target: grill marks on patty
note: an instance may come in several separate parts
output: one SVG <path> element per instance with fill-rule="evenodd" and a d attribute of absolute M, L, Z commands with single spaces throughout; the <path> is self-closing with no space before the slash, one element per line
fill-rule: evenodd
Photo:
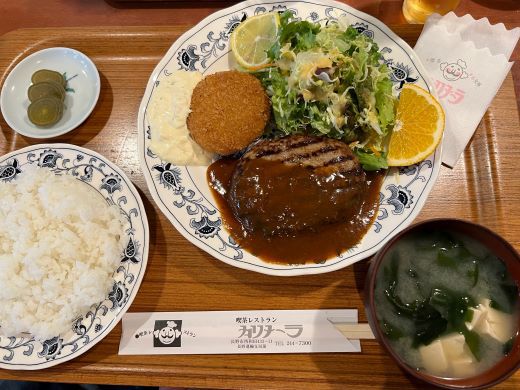
<path fill-rule="evenodd" d="M 344 142 L 328 138 L 300 135 L 286 137 L 272 141 L 268 141 L 255 145 L 252 149 L 245 153 L 242 159 L 245 160 L 249 159 L 263 158 L 268 161 L 277 161 L 285 164 L 298 165 L 320 171 L 325 174 L 335 173 L 347 175 L 351 174 L 358 175 L 363 171 L 356 157 Z"/>

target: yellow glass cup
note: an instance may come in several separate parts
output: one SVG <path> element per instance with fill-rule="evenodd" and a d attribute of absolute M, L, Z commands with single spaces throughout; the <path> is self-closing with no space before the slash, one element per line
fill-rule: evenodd
<path fill-rule="evenodd" d="M 429 15 L 436 13 L 443 15 L 455 9 L 459 4 L 461 0 L 404 0 L 403 7 L 403 14 L 408 23 L 417 24 L 423 24 Z"/>

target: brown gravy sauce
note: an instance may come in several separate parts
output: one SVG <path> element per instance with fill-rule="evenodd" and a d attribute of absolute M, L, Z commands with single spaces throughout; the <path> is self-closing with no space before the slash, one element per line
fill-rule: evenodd
<path fill-rule="evenodd" d="M 237 159 L 223 158 L 212 163 L 207 170 L 207 180 L 223 221 L 223 224 L 235 241 L 245 250 L 266 262 L 286 265 L 290 264 L 321 263 L 342 253 L 360 242 L 372 224 L 377 214 L 379 203 L 379 193 L 385 174 L 378 172 L 367 172 L 368 189 L 358 213 L 346 220 L 321 226 L 319 231 L 301 231 L 292 236 L 266 236 L 260 232 L 253 234 L 248 233 L 233 213 L 225 196 L 229 192 L 231 178 L 238 161 Z M 288 196 L 287 201 L 291 201 Z"/>

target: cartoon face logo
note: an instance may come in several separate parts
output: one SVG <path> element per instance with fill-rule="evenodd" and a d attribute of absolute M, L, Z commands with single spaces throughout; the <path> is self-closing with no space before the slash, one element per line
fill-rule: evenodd
<path fill-rule="evenodd" d="M 155 325 L 154 336 L 154 346 L 161 346 L 159 347 L 168 346 L 180 346 L 181 329 L 182 321 L 156 321 Z"/>
<path fill-rule="evenodd" d="M 467 78 L 468 74 L 464 71 L 467 67 L 465 62 L 459 58 L 456 63 L 450 63 L 444 62 L 440 64 L 440 68 L 443 72 L 443 76 L 446 80 L 451 81 L 455 81 L 461 79 Z"/>

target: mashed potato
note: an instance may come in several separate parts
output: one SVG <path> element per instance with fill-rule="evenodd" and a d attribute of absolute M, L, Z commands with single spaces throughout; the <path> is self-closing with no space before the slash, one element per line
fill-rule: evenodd
<path fill-rule="evenodd" d="M 202 74 L 198 72 L 175 71 L 170 75 L 161 80 L 154 93 L 147 109 L 148 120 L 151 127 L 151 150 L 163 160 L 176 165 L 210 165 L 212 158 L 212 154 L 203 150 L 191 137 L 186 124 L 187 118 L 190 112 L 190 107 L 192 92 L 196 85 L 202 78 Z"/>
<path fill-rule="evenodd" d="M 27 167 L 15 181 L 6 183 L 0 182 L 0 321 L 2 335 L 16 335 L 26 331 L 43 340 L 70 330 L 74 319 L 87 312 L 90 306 L 105 299 L 113 283 L 113 274 L 119 264 L 123 250 L 124 225 L 117 207 L 108 205 L 101 195 L 87 185 L 68 175 L 57 176 L 45 168 Z"/>

